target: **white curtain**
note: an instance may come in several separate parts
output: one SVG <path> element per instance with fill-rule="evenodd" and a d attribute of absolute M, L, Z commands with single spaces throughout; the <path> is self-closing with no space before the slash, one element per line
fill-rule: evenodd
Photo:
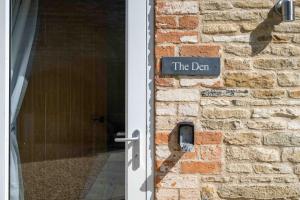
<path fill-rule="evenodd" d="M 17 132 L 16 125 L 17 119 L 27 87 L 28 83 L 28 78 L 30 71 L 30 56 L 36 31 L 38 7 L 38 0 L 11 0 L 11 90 L 11 107 L 10 111 L 11 116 L 10 118 L 11 122 L 10 141 L 10 200 L 23 200 L 24 198 L 22 176 L 20 162 L 20 158 L 17 140 Z"/>

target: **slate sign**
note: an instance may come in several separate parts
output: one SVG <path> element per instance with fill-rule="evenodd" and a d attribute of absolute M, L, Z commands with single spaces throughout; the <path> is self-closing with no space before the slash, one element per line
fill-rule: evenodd
<path fill-rule="evenodd" d="M 221 62 L 219 57 L 163 57 L 162 60 L 162 75 L 179 75 L 198 76 L 219 76 L 220 74 Z"/>

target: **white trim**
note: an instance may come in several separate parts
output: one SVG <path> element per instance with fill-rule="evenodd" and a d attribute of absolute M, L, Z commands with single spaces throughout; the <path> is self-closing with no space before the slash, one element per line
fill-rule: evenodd
<path fill-rule="evenodd" d="M 0 24 L 4 25 L 0 30 L 0 162 L 0 199 L 8 200 L 9 196 L 9 76 L 9 51 L 10 41 L 9 37 L 10 33 L 10 26 L 9 21 L 10 17 L 9 0 L 2 0 L 0 3 Z"/>
<path fill-rule="evenodd" d="M 126 153 L 126 184 L 125 182 L 126 190 L 126 199 L 130 200 L 134 199 L 145 200 L 147 192 L 147 151 L 146 147 L 147 141 L 147 67 L 147 0 L 127 0 L 126 13 L 126 134 L 127 138 L 131 138 L 137 135 L 133 135 L 139 131 L 140 142 L 127 142 L 125 151 Z M 138 152 L 139 156 L 134 158 L 135 152 Z"/>

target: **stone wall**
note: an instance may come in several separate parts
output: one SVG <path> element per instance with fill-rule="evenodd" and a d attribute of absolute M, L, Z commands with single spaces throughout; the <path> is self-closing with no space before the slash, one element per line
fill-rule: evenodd
<path fill-rule="evenodd" d="M 156 130 L 155 134 L 156 154 L 156 190 L 155 195 L 157 200 L 198 199 L 206 200 L 229 199 L 300 199 L 300 32 L 300 0 L 295 0 L 297 21 L 290 23 L 282 23 L 280 17 L 276 16 L 272 10 L 274 0 L 156 0 L 156 32 L 155 36 L 156 44 L 155 52 L 156 56 Z M 164 56 L 192 56 L 221 57 L 222 63 L 222 73 L 218 78 L 201 77 L 167 77 L 160 74 L 160 59 Z M 183 121 L 190 121 L 195 123 L 195 151 L 184 153 L 177 144 L 177 123 Z"/>

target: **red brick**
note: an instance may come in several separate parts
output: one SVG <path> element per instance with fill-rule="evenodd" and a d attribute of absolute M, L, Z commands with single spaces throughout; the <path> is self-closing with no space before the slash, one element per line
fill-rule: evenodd
<path fill-rule="evenodd" d="M 220 160 L 221 158 L 222 152 L 222 148 L 220 146 L 216 145 L 203 145 L 205 146 L 200 146 L 200 151 L 201 159 L 204 160 Z"/>
<path fill-rule="evenodd" d="M 188 29 L 194 29 L 198 27 L 199 20 L 197 16 L 182 16 L 184 17 L 180 17 L 179 20 L 179 28 Z"/>
<path fill-rule="evenodd" d="M 167 132 L 159 132 L 155 134 L 155 144 L 168 144 L 169 140 L 169 135 L 171 135 Z"/>
<path fill-rule="evenodd" d="M 205 174 L 215 174 L 220 172 L 221 170 L 221 163 L 219 162 L 210 162 L 192 161 L 182 161 L 181 164 L 180 169 L 181 173 L 186 174 L 192 174 L 196 173 Z"/>
<path fill-rule="evenodd" d="M 155 51 L 155 55 L 157 59 L 160 59 L 161 57 L 168 56 L 174 56 L 175 54 L 175 47 L 173 46 L 156 46 Z"/>
<path fill-rule="evenodd" d="M 159 30 L 161 31 L 157 31 L 156 36 L 156 42 L 159 43 L 181 43 L 181 37 L 186 36 L 197 36 L 198 34 L 198 32 L 192 31 L 163 31 Z"/>
<path fill-rule="evenodd" d="M 155 84 L 156 86 L 167 87 L 173 87 L 175 84 L 175 79 L 173 78 L 162 78 L 158 76 L 156 76 L 155 79 Z"/>
<path fill-rule="evenodd" d="M 217 81 L 211 84 L 212 83 L 205 84 L 207 83 L 202 83 L 201 85 L 202 87 L 211 88 L 223 88 L 224 86 L 224 82 L 221 80 L 217 80 Z"/>
<path fill-rule="evenodd" d="M 172 29 L 177 27 L 176 18 L 173 16 L 157 16 L 156 19 L 156 28 L 163 28 Z"/>
<path fill-rule="evenodd" d="M 198 144 L 221 144 L 222 140 L 222 133 L 220 132 L 196 132 L 195 135 L 195 143 Z"/>
<path fill-rule="evenodd" d="M 185 152 L 181 158 L 182 160 L 186 160 L 197 159 L 197 151 L 193 152 Z"/>
<path fill-rule="evenodd" d="M 161 71 L 161 59 L 156 59 L 155 68 L 155 73 L 156 75 L 160 75 Z"/>
<path fill-rule="evenodd" d="M 220 46 L 212 45 L 185 45 L 181 47 L 180 54 L 182 56 L 198 56 L 215 57 L 219 57 L 220 55 Z"/>

